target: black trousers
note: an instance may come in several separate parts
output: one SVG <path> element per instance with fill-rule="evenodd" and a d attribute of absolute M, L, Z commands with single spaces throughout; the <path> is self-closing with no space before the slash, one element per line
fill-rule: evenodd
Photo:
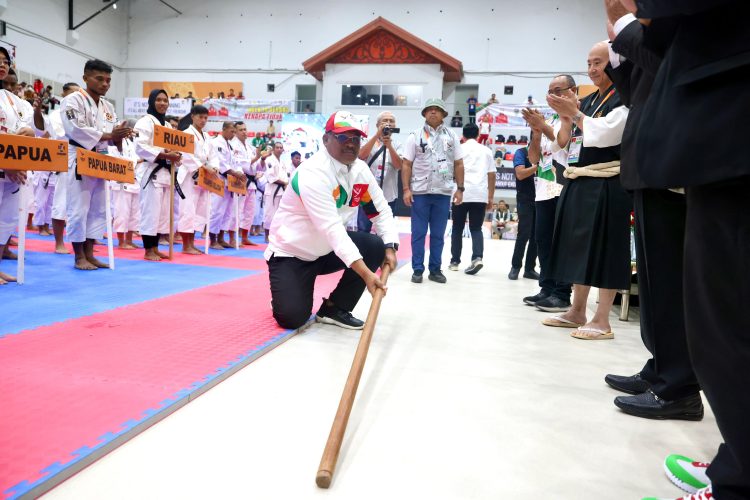
<path fill-rule="evenodd" d="M 478 202 L 469 202 L 458 205 L 452 205 L 451 263 L 461 263 L 463 232 L 468 213 L 469 222 L 469 226 L 472 242 L 472 255 L 471 260 L 483 257 L 483 244 L 482 226 L 486 209 L 486 203 Z"/>
<path fill-rule="evenodd" d="M 313 261 L 305 261 L 292 257 L 271 257 L 268 263 L 273 315 L 279 325 L 284 328 L 295 329 L 305 324 L 312 314 L 314 284 L 317 276 L 329 274 L 346 269 L 336 287 L 328 298 L 339 308 L 348 311 L 352 311 L 366 288 L 365 283 L 356 272 L 346 266 L 336 254 L 332 252 Z M 377 270 L 384 260 L 385 248 L 382 239 L 374 234 L 359 232 L 347 232 L 359 250 L 367 267 L 373 271 Z"/>
<path fill-rule="evenodd" d="M 543 292 L 569 302 L 572 291 L 571 284 L 558 282 L 549 276 L 549 269 L 555 222 L 557 204 L 559 197 L 556 197 L 549 200 L 535 202 L 535 210 L 536 214 L 535 225 L 535 238 L 540 266 L 540 277 L 539 284 Z"/>
<path fill-rule="evenodd" d="M 684 274 L 685 319 L 689 351 L 698 380 L 712 408 L 725 443 L 721 445 L 708 470 L 708 475 L 712 480 L 714 497 L 721 500 L 748 500 L 750 495 L 750 387 L 750 314 L 747 309 L 750 302 L 750 217 L 747 194 L 750 190 L 750 175 L 730 181 L 687 189 L 687 207 Z"/>
<path fill-rule="evenodd" d="M 526 262 L 525 269 L 532 272 L 536 266 L 537 248 L 535 237 L 535 201 L 518 201 L 517 209 L 519 220 L 518 229 L 518 233 L 512 258 L 512 267 L 518 269 L 522 267 L 524 254 L 526 251 Z M 526 248 L 528 242 L 528 249 Z"/>
<path fill-rule="evenodd" d="M 689 356 L 685 328 L 683 290 L 683 259 L 685 235 L 686 200 L 684 195 L 664 190 L 643 189 L 634 191 L 635 231 L 638 278 L 641 335 L 645 346 L 652 355 L 641 371 L 641 376 L 652 384 L 652 389 L 658 396 L 668 400 L 677 399 L 698 393 L 700 389 Z"/>

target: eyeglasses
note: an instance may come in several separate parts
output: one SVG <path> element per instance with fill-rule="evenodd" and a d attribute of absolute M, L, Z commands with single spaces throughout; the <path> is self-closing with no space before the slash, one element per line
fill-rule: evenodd
<path fill-rule="evenodd" d="M 566 88 L 556 88 L 548 91 L 548 95 L 552 95 L 553 94 L 557 96 L 561 95 L 563 91 L 572 89 L 575 86 L 570 86 Z"/>
<path fill-rule="evenodd" d="M 331 132 L 330 134 L 342 145 L 350 141 L 355 145 L 359 145 L 361 141 L 361 136 L 357 135 L 352 136 L 345 134 L 336 134 Z"/>

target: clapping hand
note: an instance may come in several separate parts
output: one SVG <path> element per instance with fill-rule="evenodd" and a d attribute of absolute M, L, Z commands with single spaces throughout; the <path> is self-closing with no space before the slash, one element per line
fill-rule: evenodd
<path fill-rule="evenodd" d="M 563 118 L 571 119 L 575 116 L 579 109 L 580 104 L 575 94 L 570 90 L 566 90 L 559 96 L 552 94 L 547 94 L 547 102 L 550 107 Z"/>

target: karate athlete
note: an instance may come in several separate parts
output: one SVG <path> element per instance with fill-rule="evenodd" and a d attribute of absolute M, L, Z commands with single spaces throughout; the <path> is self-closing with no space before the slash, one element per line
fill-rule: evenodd
<path fill-rule="evenodd" d="M 252 223 L 251 231 L 251 235 L 258 236 L 263 233 L 263 222 L 265 214 L 264 201 L 264 194 L 266 185 L 265 168 L 257 159 L 253 166 L 255 173 L 255 196 L 256 200 L 255 205 L 255 212 Z M 263 147 L 256 147 L 256 158 L 260 158 L 263 151 Z"/>
<path fill-rule="evenodd" d="M 211 215 L 209 223 L 210 248 L 216 249 L 233 248 L 236 243 L 236 235 L 233 229 L 235 224 L 232 194 L 225 185 L 224 196 L 211 195 Z M 211 147 L 219 162 L 219 173 L 224 177 L 232 176 L 246 182 L 247 178 L 234 160 L 233 148 L 230 142 L 235 134 L 235 127 L 234 122 L 228 121 L 223 124 L 222 133 L 211 141 Z M 223 237 L 225 231 L 230 233 L 230 242 L 226 243 Z"/>
<path fill-rule="evenodd" d="M 50 228 L 51 220 L 51 212 L 57 177 L 54 172 L 41 171 L 36 173 L 32 180 L 35 206 L 35 210 L 32 221 L 33 226 L 37 226 L 40 236 L 51 236 Z"/>
<path fill-rule="evenodd" d="M 173 201 L 170 195 L 170 163 L 177 164 L 181 161 L 181 153 L 153 146 L 154 128 L 155 124 L 172 129 L 165 116 L 169 104 L 168 94 L 164 90 L 156 89 L 149 94 L 147 115 L 139 119 L 134 128 L 138 135 L 135 140 L 136 153 L 142 161 L 136 170 L 136 179 L 140 186 L 140 232 L 144 245 L 144 259 L 154 261 L 159 261 L 169 256 L 158 250 L 159 234 L 169 234 L 169 206 Z"/>
<path fill-rule="evenodd" d="M 182 236 L 183 246 L 182 252 L 186 254 L 199 255 L 204 253 L 194 245 L 195 231 L 203 231 L 207 222 L 206 212 L 207 214 L 210 193 L 198 186 L 199 169 L 203 167 L 218 173 L 219 169 L 219 163 L 210 145 L 210 138 L 203 130 L 208 119 L 208 109 L 201 105 L 194 105 L 191 110 L 192 124 L 187 127 L 185 132 L 195 135 L 195 154 L 183 154 L 182 161 L 178 170 L 177 180 L 186 198 L 180 200 L 180 208 L 177 229 Z"/>
<path fill-rule="evenodd" d="M 141 248 L 132 241 L 134 232 L 138 230 L 140 219 L 140 209 L 139 202 L 140 188 L 138 183 L 125 183 L 110 181 L 113 203 L 113 230 L 118 236 L 118 248 L 125 250 L 131 250 Z M 142 160 L 137 155 L 134 142 L 127 138 L 122 140 L 122 151 L 116 146 L 110 146 L 109 154 L 132 162 L 137 167 Z M 128 126 L 133 127 L 135 122 L 129 119 Z"/>
<path fill-rule="evenodd" d="M 29 182 L 25 171 L 5 170 L 0 170 L 0 261 L 5 257 L 11 259 L 17 259 L 16 255 L 9 251 L 8 244 L 11 236 L 18 226 L 18 213 L 21 185 Z M 30 137 L 41 136 L 44 132 L 44 123 L 35 123 L 33 110 L 30 104 L 7 90 L 0 90 L 0 134 L 12 134 Z M 7 75 L 12 61 L 9 53 L 4 47 L 0 47 L 0 81 L 4 80 Z M 0 271 L 0 285 L 16 281 L 15 277 Z"/>
<path fill-rule="evenodd" d="M 106 230 L 105 207 L 105 187 L 103 179 L 80 175 L 77 171 L 77 149 L 81 147 L 106 154 L 111 143 L 120 146 L 122 139 L 130 136 L 133 130 L 124 122 L 118 125 L 114 107 L 103 98 L 110 88 L 112 67 L 100 60 L 89 60 L 85 65 L 83 78 L 87 89 L 72 93 L 62 100 L 61 107 L 63 126 L 69 142 L 69 170 L 67 178 L 67 193 L 66 206 L 68 239 L 72 242 L 75 256 L 75 268 L 81 270 L 93 270 L 109 266 L 96 259 L 93 254 L 95 239 L 102 236 Z"/>
<path fill-rule="evenodd" d="M 55 253 L 60 254 L 68 254 L 71 252 L 64 246 L 64 233 L 66 221 L 66 204 L 67 182 L 66 174 L 55 173 L 57 180 L 53 196 L 51 215 L 53 232 L 55 239 Z M 59 140 L 67 140 L 63 126 L 60 106 L 50 112 L 48 116 L 49 125 L 48 129 L 52 138 Z M 71 94 L 80 90 L 78 84 L 70 82 L 64 85 L 62 96 L 64 98 Z"/>
<path fill-rule="evenodd" d="M 282 142 L 274 142 L 272 153 L 267 149 L 262 153 L 260 160 L 255 163 L 259 163 L 266 169 L 266 186 L 264 194 L 264 210 L 265 208 L 264 220 L 265 238 L 267 243 L 272 220 L 279 205 L 282 196 L 288 184 L 292 171 L 292 167 L 280 159 L 284 149 Z"/>
<path fill-rule="evenodd" d="M 239 243 L 243 246 L 256 246 L 257 244 L 248 239 L 248 234 L 254 218 L 256 197 L 256 189 L 253 164 L 257 153 L 256 148 L 251 145 L 247 138 L 247 130 L 246 126 L 243 122 L 239 121 L 235 123 L 236 136 L 230 142 L 234 149 L 235 159 L 236 163 L 241 167 L 243 172 L 248 178 L 247 186 L 248 194 L 240 198 L 240 220 L 239 222 L 241 242 Z"/>

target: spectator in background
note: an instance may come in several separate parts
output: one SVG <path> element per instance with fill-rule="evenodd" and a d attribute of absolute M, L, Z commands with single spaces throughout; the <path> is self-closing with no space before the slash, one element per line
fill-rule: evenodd
<path fill-rule="evenodd" d="M 507 223 L 512 221 L 512 215 L 505 200 L 500 200 L 493 211 L 491 220 L 492 222 L 493 233 L 497 234 L 501 240 L 503 234 L 508 231 Z"/>
<path fill-rule="evenodd" d="M 534 175 L 536 168 L 529 162 L 527 146 L 516 151 L 513 162 L 517 180 L 516 184 L 518 219 L 519 217 L 518 234 L 512 259 L 512 267 L 507 278 L 511 280 L 517 280 L 520 271 L 525 253 L 526 255 L 525 270 L 523 274 L 523 278 L 538 280 L 540 275 L 535 271 L 537 252 L 535 234 L 535 188 Z"/>
<path fill-rule="evenodd" d="M 224 99 L 226 98 L 224 93 L 222 90 L 220 93 L 219 91 L 217 98 L 220 99 Z"/>
<path fill-rule="evenodd" d="M 496 93 L 492 93 L 490 98 L 487 103 L 487 105 L 498 103 L 500 103 L 499 102 L 496 97 Z"/>
<path fill-rule="evenodd" d="M 482 229 L 485 213 L 491 208 L 494 195 L 496 172 L 491 150 L 476 141 L 480 129 L 474 124 L 468 124 L 463 127 L 463 135 L 466 141 L 463 145 L 464 183 L 465 188 L 463 202 L 452 207 L 451 261 L 449 267 L 450 271 L 457 271 L 461 260 L 463 231 L 468 214 L 469 226 L 472 242 L 472 252 L 471 263 L 464 272 L 471 275 L 476 274 L 483 266 L 482 260 L 484 247 Z"/>
<path fill-rule="evenodd" d="M 208 97 L 205 99 L 213 99 L 215 98 L 213 92 L 209 92 Z"/>
<path fill-rule="evenodd" d="M 179 99 L 181 98 L 179 93 L 177 91 L 172 98 L 173 99 Z"/>
<path fill-rule="evenodd" d="M 197 100 L 194 98 L 193 93 L 192 91 L 189 91 L 187 96 L 186 99 L 189 99 L 191 102 L 190 106 L 192 107 L 196 105 L 195 104 Z"/>
<path fill-rule="evenodd" d="M 242 91 L 239 91 L 238 95 L 236 96 L 237 100 L 244 100 L 245 98 Z"/>
<path fill-rule="evenodd" d="M 477 142 L 482 145 L 486 145 L 488 139 L 491 132 L 491 116 L 487 113 L 483 115 L 480 121 L 479 128 L 479 137 Z"/>
<path fill-rule="evenodd" d="M 18 94 L 18 90 L 19 86 L 17 76 L 15 72 L 12 68 L 9 68 L 8 73 L 6 77 L 3 81 L 3 88 L 9 92 L 13 93 Z"/>
<path fill-rule="evenodd" d="M 36 94 L 40 96 L 42 95 L 44 89 L 44 85 L 41 79 L 35 79 L 33 83 L 33 89 Z"/>
<path fill-rule="evenodd" d="M 476 97 L 472 94 L 467 100 L 469 120 L 469 123 L 475 123 L 476 108 L 478 101 Z"/>
<path fill-rule="evenodd" d="M 304 109 L 304 113 L 313 113 L 313 111 L 310 105 L 311 104 L 306 104 Z"/>
<path fill-rule="evenodd" d="M 266 135 L 271 137 L 269 138 L 274 138 L 276 134 L 275 128 L 273 120 L 269 120 L 269 124 L 266 131 Z"/>
<path fill-rule="evenodd" d="M 227 97 L 230 98 L 236 98 L 236 96 L 233 88 L 230 88 Z"/>
<path fill-rule="evenodd" d="M 170 115 L 166 115 L 166 121 L 169 122 L 173 129 L 178 130 L 179 125 L 179 121 L 180 121 L 178 117 Z"/>
<path fill-rule="evenodd" d="M 463 119 L 459 111 L 457 110 L 451 120 L 451 122 L 450 126 L 454 128 L 464 127 L 463 126 Z"/>
<path fill-rule="evenodd" d="M 27 89 L 27 83 L 25 82 L 21 82 L 16 88 L 16 93 L 19 97 L 24 98 L 26 87 Z"/>

